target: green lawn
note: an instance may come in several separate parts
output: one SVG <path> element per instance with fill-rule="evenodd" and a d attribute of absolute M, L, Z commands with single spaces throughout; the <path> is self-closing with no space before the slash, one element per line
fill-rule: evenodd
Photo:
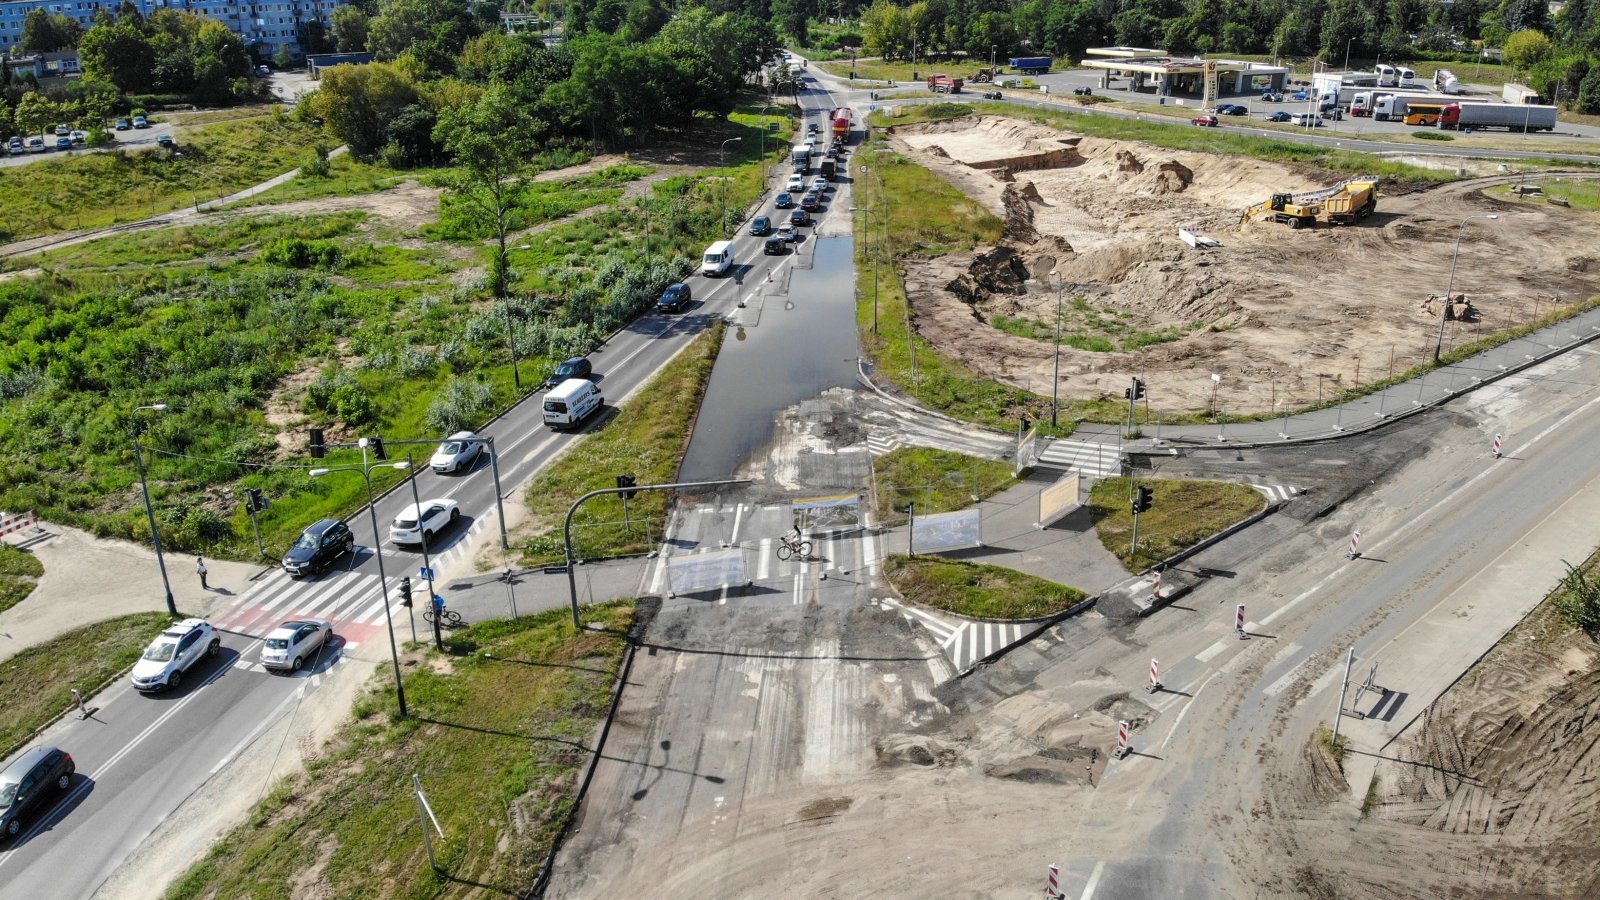
<path fill-rule="evenodd" d="M 1036 619 L 1066 610 L 1085 598 L 1083 591 L 1003 567 L 931 556 L 892 555 L 885 562 L 885 576 L 905 599 L 927 606 L 971 617 L 991 619 Z"/>
<path fill-rule="evenodd" d="M 917 514 L 931 514 L 959 510 L 1009 487 L 1015 482 L 1012 464 L 1005 461 L 991 460 L 943 450 L 909 447 L 897 449 L 873 461 L 877 519 L 880 523 L 893 524 L 905 521 L 907 503 L 916 503 Z"/>
<path fill-rule="evenodd" d="M 306 773 L 285 778 L 261 801 L 248 822 L 223 835 L 206 856 L 180 877 L 166 895 L 173 900 L 283 897 L 410 898 L 522 895 L 532 882 L 576 799 L 577 781 L 609 703 L 632 619 L 631 602 L 590 607 L 585 618 L 602 629 L 574 633 L 564 608 L 516 620 L 493 620 L 454 633 L 443 654 L 429 650 L 404 679 L 411 718 L 398 721 L 389 667 L 381 666 L 370 692 L 354 706 L 353 718 L 309 764 Z M 417 773 L 445 837 L 434 842 L 440 871 L 430 870 L 418 825 L 418 805 L 411 780 Z"/>
<path fill-rule="evenodd" d="M 723 336 L 721 321 L 693 342 L 642 389 L 634 394 L 625 410 L 608 406 L 603 415 L 610 416 L 532 480 L 524 494 L 532 521 L 519 529 L 513 541 L 523 549 L 522 564 L 539 565 L 564 559 L 563 523 L 571 503 L 588 491 L 615 486 L 616 475 L 633 474 L 640 485 L 673 482 Z M 639 493 L 629 504 L 625 519 L 622 500 L 615 495 L 591 499 L 575 516 L 573 529 L 575 552 L 583 559 L 644 552 L 656 546 L 667 507 L 668 492 L 652 491 Z"/>
<path fill-rule="evenodd" d="M 1531 175 L 1523 183 L 1540 187 L 1544 193 L 1537 195 L 1519 195 L 1512 192 L 1512 185 L 1503 185 L 1490 188 L 1485 192 L 1503 201 L 1542 206 L 1550 206 L 1548 198 L 1553 197 L 1568 200 L 1571 209 L 1593 211 L 1600 210 L 1600 179 L 1579 179 L 1550 175 Z"/>
<path fill-rule="evenodd" d="M 0 664 L 0 709 L 7 711 L 0 719 L 0 759 L 8 756 L 36 730 L 63 711 L 73 707 L 72 689 L 77 688 L 86 698 L 106 681 L 132 665 L 152 639 L 173 619 L 164 613 L 145 613 L 126 616 L 86 626 L 21 652 Z"/>
<path fill-rule="evenodd" d="M 226 122 L 184 132 L 178 154 L 156 149 L 90 153 L 0 170 L 0 195 L 5 198 L 6 216 L 0 226 L 0 242 L 69 230 L 98 227 L 138 219 L 218 197 L 271 178 L 298 167 L 319 137 L 319 130 L 282 115 L 268 115 Z"/>
<path fill-rule="evenodd" d="M 1264 496 L 1249 486 L 1224 482 L 1165 480 L 1141 480 L 1137 484 L 1153 488 L 1152 509 L 1140 515 L 1138 553 L 1131 550 L 1133 520 L 1129 498 L 1129 479 L 1113 476 L 1097 482 L 1092 486 L 1089 504 L 1097 533 L 1103 545 L 1131 571 L 1136 571 L 1197 543 L 1265 508 Z"/>
<path fill-rule="evenodd" d="M 24 600 L 37 587 L 37 579 L 43 575 L 43 565 L 32 554 L 7 544 L 0 544 L 0 613 Z"/>

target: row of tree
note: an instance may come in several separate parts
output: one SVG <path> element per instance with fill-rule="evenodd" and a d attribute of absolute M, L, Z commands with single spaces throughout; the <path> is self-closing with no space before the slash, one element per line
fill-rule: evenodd
<path fill-rule="evenodd" d="M 240 37 L 222 23 L 194 13 L 169 9 L 155 10 L 147 19 L 126 2 L 116 17 L 102 10 L 77 45 L 85 77 L 111 82 L 127 93 L 189 94 L 204 103 L 220 103 L 245 92 L 252 62 Z"/>

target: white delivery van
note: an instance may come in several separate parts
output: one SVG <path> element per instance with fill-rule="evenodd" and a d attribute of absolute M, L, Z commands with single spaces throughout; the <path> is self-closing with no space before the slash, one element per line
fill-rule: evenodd
<path fill-rule="evenodd" d="M 576 427 L 591 414 L 603 407 L 603 399 L 599 387 L 587 379 L 573 378 L 565 381 L 545 395 L 543 403 L 543 421 L 554 430 Z"/>
<path fill-rule="evenodd" d="M 731 241 L 723 240 L 714 243 L 707 248 L 703 256 L 700 273 L 708 277 L 713 277 L 724 274 L 731 268 L 733 261 L 733 245 Z"/>

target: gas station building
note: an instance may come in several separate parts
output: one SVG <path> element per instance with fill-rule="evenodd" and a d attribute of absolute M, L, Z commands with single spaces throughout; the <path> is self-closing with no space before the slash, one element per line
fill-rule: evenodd
<path fill-rule="evenodd" d="M 1104 71 L 1100 86 L 1108 88 L 1111 77 L 1121 76 L 1130 79 L 1129 89 L 1138 92 L 1148 92 L 1161 97 L 1204 98 L 1207 77 L 1214 78 L 1212 97 L 1263 93 L 1268 90 L 1283 92 L 1290 72 L 1286 67 L 1244 61 L 1173 57 L 1166 50 L 1128 47 L 1089 48 L 1086 52 L 1092 58 L 1081 61 L 1082 67 Z"/>

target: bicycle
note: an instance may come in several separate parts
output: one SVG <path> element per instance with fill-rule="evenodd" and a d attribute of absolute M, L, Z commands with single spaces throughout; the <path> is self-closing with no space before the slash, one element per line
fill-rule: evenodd
<path fill-rule="evenodd" d="M 447 628 L 455 628 L 464 627 L 465 623 L 459 613 L 446 607 L 442 611 L 440 624 Z M 435 621 L 435 615 L 433 609 L 424 610 L 424 621 L 431 624 Z"/>
<path fill-rule="evenodd" d="M 777 558 L 786 561 L 797 554 L 801 560 L 810 559 L 811 545 L 809 541 L 802 540 L 795 542 L 786 537 L 781 539 L 776 549 Z"/>

